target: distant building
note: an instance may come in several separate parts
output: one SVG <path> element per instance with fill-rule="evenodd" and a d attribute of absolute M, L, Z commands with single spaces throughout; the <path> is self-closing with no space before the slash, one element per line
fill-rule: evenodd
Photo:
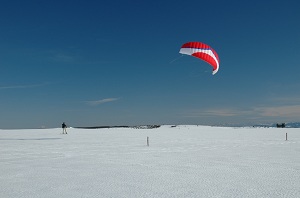
<path fill-rule="evenodd" d="M 277 128 L 285 128 L 285 123 L 279 124 L 278 123 L 276 124 Z"/>

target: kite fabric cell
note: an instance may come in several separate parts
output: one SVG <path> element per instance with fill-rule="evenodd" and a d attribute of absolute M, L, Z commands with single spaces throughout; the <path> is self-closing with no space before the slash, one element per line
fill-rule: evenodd
<path fill-rule="evenodd" d="M 219 69 L 219 59 L 218 55 L 215 50 L 210 47 L 209 45 L 199 42 L 189 42 L 184 44 L 183 44 L 179 52 L 179 53 L 193 56 L 205 61 L 210 64 L 213 68 L 213 75 L 217 73 Z"/>

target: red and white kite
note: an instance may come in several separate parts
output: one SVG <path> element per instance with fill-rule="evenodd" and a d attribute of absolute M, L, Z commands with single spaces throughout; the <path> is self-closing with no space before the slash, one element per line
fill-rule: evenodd
<path fill-rule="evenodd" d="M 210 64 L 213 68 L 213 75 L 217 73 L 219 69 L 219 58 L 215 50 L 214 50 L 209 46 L 203 43 L 199 42 L 190 42 L 183 44 L 179 52 L 179 53 L 193 56 L 201 59 L 205 61 Z"/>

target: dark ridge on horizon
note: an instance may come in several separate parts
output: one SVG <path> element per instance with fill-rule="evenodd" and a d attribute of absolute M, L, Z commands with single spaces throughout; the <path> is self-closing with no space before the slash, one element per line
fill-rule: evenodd
<path fill-rule="evenodd" d="M 121 125 L 119 126 L 99 126 L 83 127 L 74 127 L 72 128 L 85 129 L 94 129 L 109 128 L 127 128 L 142 129 L 149 129 L 158 128 L 162 125 L 141 125 L 133 126 Z"/>

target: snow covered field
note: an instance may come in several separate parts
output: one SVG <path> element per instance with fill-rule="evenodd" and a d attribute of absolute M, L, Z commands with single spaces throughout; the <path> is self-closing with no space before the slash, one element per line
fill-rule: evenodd
<path fill-rule="evenodd" d="M 268 197 L 272 198 L 281 197 L 300 197 L 300 129 L 254 128 L 234 128 L 199 126 L 163 126 L 156 129 L 138 129 L 124 128 L 102 129 L 68 129 L 68 135 L 63 135 L 61 129 L 5 130 L 0 130 L 0 198 L 50 198 L 119 197 L 135 198 L 146 197 L 156 198 L 171 197 L 215 197 L 260 197 Z M 288 133 L 288 141 L 284 141 L 286 133 Z M 150 147 L 147 146 L 147 136 L 150 141 Z"/>

